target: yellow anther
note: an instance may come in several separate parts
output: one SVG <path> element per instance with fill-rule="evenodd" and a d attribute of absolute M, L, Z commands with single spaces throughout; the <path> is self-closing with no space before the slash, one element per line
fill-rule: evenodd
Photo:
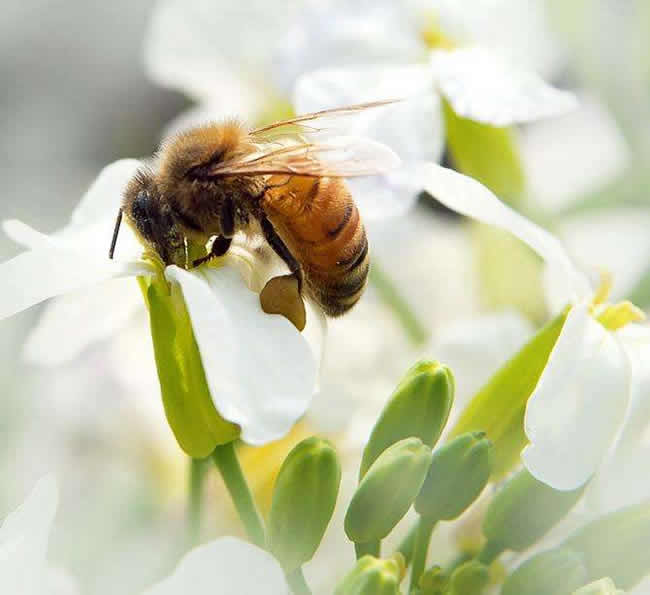
<path fill-rule="evenodd" d="M 600 284 L 596 292 L 592 301 L 592 306 L 597 306 L 605 303 L 611 292 L 613 285 L 613 279 L 612 274 L 606 271 L 602 271 Z"/>
<path fill-rule="evenodd" d="M 623 327 L 629 323 L 641 321 L 645 319 L 645 313 L 629 301 L 624 301 L 617 304 L 608 306 L 598 315 L 597 319 L 604 327 L 611 331 L 615 331 Z"/>
<path fill-rule="evenodd" d="M 435 15 L 431 15 L 425 19 L 426 26 L 421 31 L 421 38 L 429 49 L 443 49 L 450 50 L 455 48 L 456 44 L 444 34 L 440 28 L 438 20 Z"/>

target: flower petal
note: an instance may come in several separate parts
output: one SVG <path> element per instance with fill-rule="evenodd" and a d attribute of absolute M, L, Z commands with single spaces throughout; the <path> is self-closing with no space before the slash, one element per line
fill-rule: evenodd
<path fill-rule="evenodd" d="M 123 159 L 114 162 L 103 168 L 98 176 L 84 195 L 74 210 L 71 217 L 71 223 L 79 225 L 88 224 L 108 216 L 114 220 L 121 203 L 122 192 L 130 180 L 143 165 L 141 161 L 134 159 Z"/>
<path fill-rule="evenodd" d="M 264 77 L 260 74 L 273 72 L 268 57 L 277 40 L 286 29 L 289 12 L 288 6 L 258 0 L 225 3 L 217 6 L 210 0 L 166 0 L 159 3 L 153 16 L 145 42 L 145 63 L 150 76 L 161 85 L 181 90 L 196 99 L 220 106 L 221 110 L 248 116 L 258 111 L 264 98 Z M 264 27 L 253 27 L 250 23 L 264 23 Z"/>
<path fill-rule="evenodd" d="M 522 456 L 524 464 L 536 478 L 556 489 L 571 490 L 583 485 L 597 470 L 617 433 L 624 418 L 629 395 L 629 361 L 619 341 L 590 315 L 588 304 L 582 302 L 571 309 L 545 368 L 528 402 L 525 417 L 525 430 L 531 444 L 524 449 Z"/>
<path fill-rule="evenodd" d="M 590 285 L 586 277 L 576 269 L 559 241 L 550 233 L 533 223 L 504 204 L 491 192 L 476 180 L 452 170 L 430 163 L 422 165 L 419 176 L 423 188 L 438 200 L 451 209 L 482 222 L 508 231 L 527 244 L 549 264 L 563 271 L 566 288 L 566 294 L 572 296 L 573 301 L 577 301 L 591 293 Z"/>
<path fill-rule="evenodd" d="M 46 305 L 37 324 L 30 333 L 24 347 L 24 355 L 28 361 L 42 365 L 55 366 L 72 360 L 93 344 L 109 337 L 124 327 L 135 312 L 142 308 L 143 302 L 141 293 L 137 285 L 133 280 L 116 279 L 104 282 L 100 286 L 59 297 Z M 65 341 L 60 340 L 65 336 Z"/>
<path fill-rule="evenodd" d="M 266 315 L 261 309 L 258 296 L 247 289 L 238 273 L 228 268 L 214 269 L 206 266 L 197 272 L 189 272 L 171 265 L 166 270 L 167 279 L 180 282 L 189 313 L 215 407 L 224 418 L 241 426 L 243 439 L 250 444 L 262 444 L 282 437 L 305 412 L 311 400 L 316 380 L 316 364 L 308 343 L 295 329 L 291 323 L 282 317 Z"/>
<path fill-rule="evenodd" d="M 298 113 L 313 112 L 337 106 L 348 105 L 378 100 L 405 98 L 401 102 L 370 110 L 331 123 L 332 134 L 340 134 L 343 126 L 346 134 L 370 137 L 389 146 L 405 161 L 438 160 L 442 152 L 444 140 L 439 98 L 433 91 L 430 72 L 425 66 L 409 65 L 379 64 L 353 67 L 323 69 L 303 75 L 298 80 L 294 89 L 293 98 L 295 108 Z"/>
<path fill-rule="evenodd" d="M 23 253 L 6 262 L 0 264 L 0 277 L 3 281 L 3 289 L 0 298 L 0 320 L 9 317 L 49 298 L 82 288 L 113 278 L 143 274 L 147 274 L 146 269 L 109 261 L 97 262 L 61 248 L 53 243 L 48 250 L 31 250 Z"/>
<path fill-rule="evenodd" d="M 419 34 L 420 24 L 403 5 L 392 0 L 380 0 L 353 2 L 346 0 L 335 0 L 327 3 L 315 2 L 305 2 L 291 25 L 279 37 L 278 47 L 273 56 L 274 76 L 282 88 L 288 89 L 302 73 L 309 72 L 325 66 L 340 67 L 356 64 L 371 64 L 379 62 L 416 61 L 422 58 L 426 51 L 425 45 Z"/>
<path fill-rule="evenodd" d="M 172 575 L 145 591 L 142 595 L 181 595 L 187 593 L 189 585 L 193 595 L 213 595 L 217 593 L 235 593 L 242 595 L 256 595 L 261 592 L 271 595 L 286 595 L 290 592 L 279 564 L 270 554 L 253 545 L 232 537 L 223 537 L 193 549 L 182 558 Z"/>
<path fill-rule="evenodd" d="M 638 324 L 630 324 L 617 333 L 624 345 L 632 365 L 630 404 L 625 422 L 613 451 L 590 486 L 586 499 L 593 512 L 602 515 L 627 506 L 631 506 L 650 498 L 650 478 L 647 472 L 647 466 L 650 455 L 650 326 Z"/>
<path fill-rule="evenodd" d="M 481 48 L 464 48 L 451 51 L 434 51 L 431 55 L 431 67 L 441 93 L 445 96 L 457 114 L 470 119 L 497 126 L 506 126 L 558 115 L 566 112 L 578 106 L 574 94 L 553 88 L 532 72 L 519 69 L 509 64 L 497 55 Z"/>

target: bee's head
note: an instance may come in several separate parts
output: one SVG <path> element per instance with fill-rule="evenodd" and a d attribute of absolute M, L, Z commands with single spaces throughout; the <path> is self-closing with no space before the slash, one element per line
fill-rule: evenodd
<path fill-rule="evenodd" d="M 183 236 L 174 216 L 169 202 L 164 200 L 159 191 L 153 175 L 149 170 L 144 169 L 139 171 L 127 186 L 124 195 L 122 210 L 127 220 L 143 244 L 157 253 L 165 264 L 178 264 L 182 266 L 184 261 L 184 247 Z"/>

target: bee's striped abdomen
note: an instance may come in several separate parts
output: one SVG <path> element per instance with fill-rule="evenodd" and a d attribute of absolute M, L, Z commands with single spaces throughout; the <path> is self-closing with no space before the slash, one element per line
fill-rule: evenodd
<path fill-rule="evenodd" d="M 293 177 L 280 192 L 271 194 L 265 201 L 265 209 L 275 228 L 302 267 L 307 292 L 323 309 L 329 316 L 341 315 L 351 308 L 360 298 L 365 288 L 369 269 L 368 242 L 358 210 L 343 181 L 337 178 L 315 178 Z"/>

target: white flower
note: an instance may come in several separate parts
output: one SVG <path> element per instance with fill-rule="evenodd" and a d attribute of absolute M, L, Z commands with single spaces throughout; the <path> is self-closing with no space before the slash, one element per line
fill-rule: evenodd
<path fill-rule="evenodd" d="M 260 593 L 271 595 L 289 595 L 290 591 L 281 568 L 277 561 L 268 553 L 253 545 L 231 537 L 224 537 L 194 548 L 182 558 L 172 575 L 142 593 L 142 595 L 183 595 L 189 591 L 194 595 L 212 595 L 216 593 L 231 593 L 241 595 L 256 595 Z"/>
<path fill-rule="evenodd" d="M 78 592 L 73 580 L 61 570 L 50 566 L 46 559 L 49 534 L 56 510 L 58 499 L 58 490 L 54 476 L 48 475 L 38 482 L 22 505 L 6 517 L 0 528 L 0 592 L 9 594 L 30 595 L 73 595 Z"/>
<path fill-rule="evenodd" d="M 557 489 L 570 490 L 582 485 L 597 472 L 606 458 L 615 455 L 614 446 L 625 444 L 630 435 L 623 421 L 639 418 L 630 413 L 630 396 L 641 387 L 639 375 L 633 373 L 630 358 L 635 346 L 650 344 L 650 328 L 634 324 L 617 331 L 622 324 L 609 322 L 610 331 L 594 317 L 603 314 L 602 295 L 595 294 L 586 277 L 576 269 L 556 238 L 500 202 L 491 192 L 473 179 L 434 164 L 422 166 L 421 177 L 424 188 L 448 207 L 480 221 L 509 231 L 536 251 L 554 269 L 562 272 L 562 292 L 572 305 L 561 332 L 537 385 L 528 402 L 525 420 L 525 431 L 531 442 L 522 453 L 524 464 L 534 476 Z M 633 320 L 638 313 L 631 308 L 624 308 L 622 323 Z M 649 393 L 640 391 L 636 400 L 645 405 Z M 650 485 L 643 484 L 646 495 L 650 492 Z M 637 449 L 641 442 L 637 439 L 632 441 Z"/>
<path fill-rule="evenodd" d="M 248 289 L 242 274 L 254 289 L 260 290 L 262 266 L 255 253 L 238 247 L 226 258 L 224 267 L 203 266 L 194 271 L 185 271 L 173 266 L 167 267 L 165 274 L 168 282 L 180 285 L 189 312 L 214 405 L 224 418 L 240 425 L 243 439 L 257 444 L 280 438 L 307 409 L 314 389 L 316 365 L 312 351 L 303 336 L 283 317 L 263 314 L 256 294 Z M 35 345 L 44 341 L 53 350 L 49 361 L 57 362 L 99 338 L 107 336 L 129 320 L 130 314 L 138 308 L 132 288 L 117 287 L 128 282 L 121 277 L 156 275 L 153 266 L 140 258 L 142 249 L 127 226 L 122 226 L 115 261 L 108 260 L 107 249 L 122 190 L 141 163 L 135 160 L 122 160 L 105 168 L 72 215 L 70 224 L 50 237 L 16 221 L 5 222 L 6 233 L 29 250 L 0 265 L 0 274 L 4 280 L 0 308 L 0 320 L 47 299 L 77 290 L 93 288 L 98 294 L 56 303 L 47 314 L 43 325 L 30 339 L 27 352 L 34 355 Z M 76 344 L 60 348 L 50 339 L 67 335 L 66 328 L 82 326 L 83 333 L 70 333 Z"/>
<path fill-rule="evenodd" d="M 536 120 L 563 113 L 576 105 L 574 96 L 548 86 L 533 71 L 515 65 L 502 55 L 516 56 L 527 65 L 541 66 L 546 72 L 555 61 L 540 4 L 534 0 L 525 3 L 502 0 L 465 5 L 457 2 L 379 1 L 289 2 L 278 6 L 249 0 L 218 9 L 209 0 L 165 0 L 155 11 L 145 45 L 145 60 L 151 77 L 163 85 L 176 88 L 199 100 L 201 104 L 175 121 L 167 132 L 236 112 L 254 120 L 273 97 L 291 98 L 298 113 L 387 98 L 410 98 L 405 102 L 367 114 L 352 125 L 344 123 L 346 132 L 374 138 L 392 147 L 409 166 L 386 175 L 348 181 L 364 217 L 393 215 L 404 212 L 416 200 L 418 189 L 413 184 L 415 163 L 440 160 L 445 139 L 440 97 L 444 97 L 458 114 L 481 122 L 501 126 Z M 452 51 L 429 51 L 425 39 L 426 29 L 434 20 L 463 46 L 472 38 L 482 47 L 460 47 Z M 533 48 L 546 48 L 538 53 L 529 51 Z M 264 27 L 251 26 L 263 21 Z"/>

